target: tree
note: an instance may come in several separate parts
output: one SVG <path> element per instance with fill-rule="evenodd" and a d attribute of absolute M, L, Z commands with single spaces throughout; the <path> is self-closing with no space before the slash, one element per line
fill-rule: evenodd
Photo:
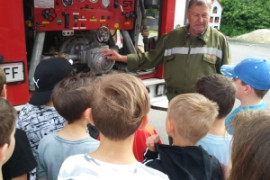
<path fill-rule="evenodd" d="M 221 3 L 223 7 L 222 19 L 221 24 L 221 31 L 225 34 L 229 36 L 234 36 L 242 34 L 258 29 L 263 29 L 270 28 L 270 1 L 268 0 L 220 0 Z"/>

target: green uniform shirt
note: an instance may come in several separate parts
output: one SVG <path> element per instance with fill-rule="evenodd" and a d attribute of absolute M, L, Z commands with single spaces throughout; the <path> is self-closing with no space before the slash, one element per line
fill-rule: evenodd
<path fill-rule="evenodd" d="M 128 55 L 128 69 L 132 71 L 148 69 L 164 63 L 165 81 L 168 89 L 167 96 L 170 101 L 175 96 L 179 94 L 193 92 L 196 81 L 202 77 L 208 75 L 215 73 L 220 73 L 220 69 L 221 65 L 229 63 L 229 48 L 228 43 L 224 35 L 214 28 L 208 27 L 204 34 L 198 37 L 194 37 L 189 35 L 185 27 L 176 29 L 165 35 L 159 40 L 154 50 L 139 54 L 132 54 Z"/>

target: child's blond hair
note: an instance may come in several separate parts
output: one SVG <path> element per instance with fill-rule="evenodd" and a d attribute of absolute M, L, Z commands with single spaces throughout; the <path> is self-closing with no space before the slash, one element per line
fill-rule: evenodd
<path fill-rule="evenodd" d="M 3 88 L 6 83 L 6 76 L 4 71 L 0 66 L 0 92 L 2 92 Z"/>
<path fill-rule="evenodd" d="M 12 133 L 15 127 L 15 122 L 17 117 L 17 113 L 15 109 L 8 101 L 3 98 L 0 98 L 0 147 L 1 147 L 5 144 L 10 144 L 11 136 Z"/>
<path fill-rule="evenodd" d="M 177 130 L 179 135 L 193 143 L 198 143 L 196 142 L 205 136 L 212 126 L 218 114 L 218 105 L 205 97 L 197 93 L 188 93 L 182 94 L 177 96 L 173 98 L 169 105 L 168 114 L 168 118 L 173 121 L 177 124 Z"/>
<path fill-rule="evenodd" d="M 86 109 L 91 107 L 92 99 L 92 91 L 91 93 L 92 85 L 92 81 L 94 81 L 94 77 L 91 77 L 90 74 L 86 73 L 80 73 L 75 75 L 71 75 L 61 80 L 54 88 L 51 96 L 55 108 L 61 116 L 65 118 L 66 121 L 70 124 L 74 122 L 75 121 L 80 120 L 82 114 Z"/>

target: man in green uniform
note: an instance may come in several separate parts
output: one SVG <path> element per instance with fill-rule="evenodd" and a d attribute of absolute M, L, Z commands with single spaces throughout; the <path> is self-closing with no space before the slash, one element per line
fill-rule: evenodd
<path fill-rule="evenodd" d="M 229 63 L 229 48 L 228 43 L 224 35 L 214 28 L 210 27 L 209 25 L 211 6 L 211 0 L 190 0 L 187 12 L 187 16 L 189 23 L 184 27 L 173 30 L 161 38 L 158 42 L 155 49 L 141 54 L 130 54 L 126 56 L 120 54 L 110 49 L 102 49 L 101 52 L 110 60 L 114 60 L 122 62 L 127 62 L 128 68 L 131 71 L 147 69 L 163 64 L 165 73 L 164 75 L 166 84 L 168 89 L 167 94 L 168 100 L 170 100 L 174 97 L 179 94 L 193 92 L 194 86 L 197 80 L 204 76 L 216 73 L 220 73 L 220 69 L 221 65 Z"/>

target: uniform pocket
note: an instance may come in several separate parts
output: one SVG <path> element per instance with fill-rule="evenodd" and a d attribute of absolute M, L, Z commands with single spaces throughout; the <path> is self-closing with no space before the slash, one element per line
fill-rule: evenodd
<path fill-rule="evenodd" d="M 216 64 L 217 60 L 217 57 L 215 55 L 211 54 L 205 54 L 203 58 L 203 61 L 207 62 L 211 64 Z"/>

